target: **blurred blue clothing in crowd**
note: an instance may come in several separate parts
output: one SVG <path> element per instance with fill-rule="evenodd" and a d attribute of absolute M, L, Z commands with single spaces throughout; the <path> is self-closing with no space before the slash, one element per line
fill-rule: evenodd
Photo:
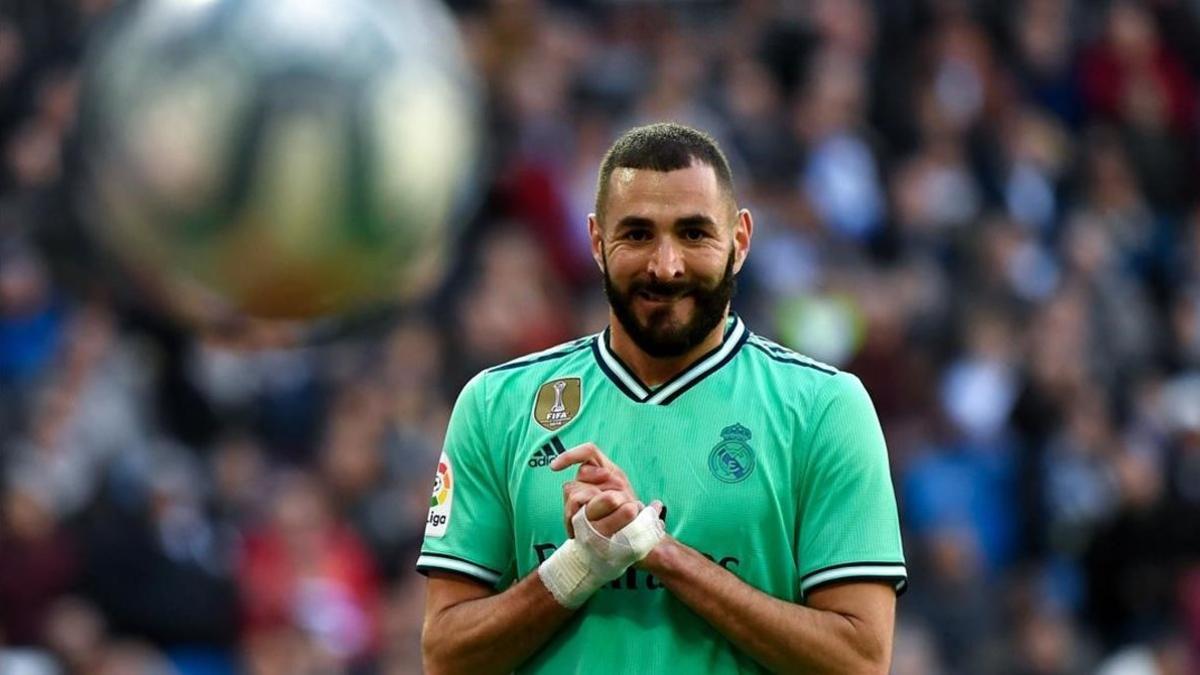
<path fill-rule="evenodd" d="M 1013 497 L 1014 466 L 1011 459 L 1012 449 L 1008 443 L 998 441 L 985 445 L 963 442 L 934 448 L 914 462 L 908 470 L 900 490 L 904 507 L 904 523 L 908 530 L 919 537 L 929 537 L 947 531 L 967 534 L 977 548 L 983 572 L 990 577 L 1004 570 L 1012 561 L 1016 552 L 1017 506 Z"/>
<path fill-rule="evenodd" d="M 60 348 L 65 315 L 65 307 L 61 299 L 52 299 L 34 310 L 17 314 L 0 313 L 0 385 L 18 386 L 29 383 L 47 367 Z"/>

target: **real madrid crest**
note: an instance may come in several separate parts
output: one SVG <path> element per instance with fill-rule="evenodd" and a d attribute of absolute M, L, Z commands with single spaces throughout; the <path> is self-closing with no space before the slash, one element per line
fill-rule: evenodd
<path fill-rule="evenodd" d="M 714 447 L 709 456 L 708 463 L 711 472 L 718 479 L 727 483 L 734 483 L 742 481 L 752 473 L 756 463 L 753 451 L 748 442 L 752 436 L 751 431 L 742 425 L 736 423 L 725 428 L 720 432 L 723 440 Z"/>
<path fill-rule="evenodd" d="M 566 425 L 578 415 L 582 402 L 582 394 L 581 379 L 576 376 L 551 380 L 541 385 L 535 398 L 533 413 L 534 420 L 545 429 L 555 431 Z"/>

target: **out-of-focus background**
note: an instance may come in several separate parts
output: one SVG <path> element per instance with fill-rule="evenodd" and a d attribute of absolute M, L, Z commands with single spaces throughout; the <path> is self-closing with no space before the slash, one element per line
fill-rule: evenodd
<path fill-rule="evenodd" d="M 100 275 L 80 237 L 73 146 L 84 45 L 113 0 L 0 0 L 0 671 L 7 673 L 418 673 L 423 581 L 413 570 L 447 413 L 461 385 L 479 369 L 602 327 L 607 314 L 584 233 L 600 155 L 618 133 L 636 123 L 674 119 L 711 131 L 731 158 L 739 199 L 756 214 L 756 237 L 735 305 L 756 331 L 859 375 L 873 396 L 887 436 L 909 559 L 911 590 L 900 602 L 894 673 L 1177 675 L 1200 672 L 1200 155 L 1200 2 L 1092 2 L 1060 0 L 562 1 L 451 1 L 488 98 L 483 199 L 464 227 L 444 289 L 400 317 L 323 340 L 296 340 L 292 330 L 261 323 L 199 333 L 183 329 Z"/>

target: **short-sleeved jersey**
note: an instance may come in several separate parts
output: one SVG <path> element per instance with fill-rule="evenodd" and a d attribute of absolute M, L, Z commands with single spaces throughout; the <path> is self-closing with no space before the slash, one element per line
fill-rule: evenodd
<path fill-rule="evenodd" d="M 735 314 L 728 319 L 723 343 L 671 380 L 653 389 L 643 384 L 609 347 L 608 330 L 484 371 L 466 385 L 454 409 L 438 469 L 418 571 L 441 570 L 467 575 L 500 590 L 535 570 L 565 539 L 561 487 L 576 471 L 553 472 L 549 460 L 581 442 L 593 442 L 626 472 L 640 499 L 664 502 L 666 531 L 756 588 L 781 599 L 800 603 L 818 585 L 851 580 L 878 580 L 903 590 L 907 580 L 885 442 L 872 403 L 858 379 L 752 334 Z M 558 673 L 627 672 L 718 673 L 761 672 L 760 666 L 641 570 L 633 568 L 597 592 L 519 672 Z"/>

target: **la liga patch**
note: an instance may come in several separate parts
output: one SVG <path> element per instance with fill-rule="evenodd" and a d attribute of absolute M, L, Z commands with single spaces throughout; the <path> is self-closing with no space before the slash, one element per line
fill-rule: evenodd
<path fill-rule="evenodd" d="M 426 537 L 440 538 L 445 535 L 450 517 L 453 498 L 453 486 L 454 482 L 452 469 L 448 456 L 443 452 L 440 458 L 435 476 L 428 517 L 425 532 Z"/>

